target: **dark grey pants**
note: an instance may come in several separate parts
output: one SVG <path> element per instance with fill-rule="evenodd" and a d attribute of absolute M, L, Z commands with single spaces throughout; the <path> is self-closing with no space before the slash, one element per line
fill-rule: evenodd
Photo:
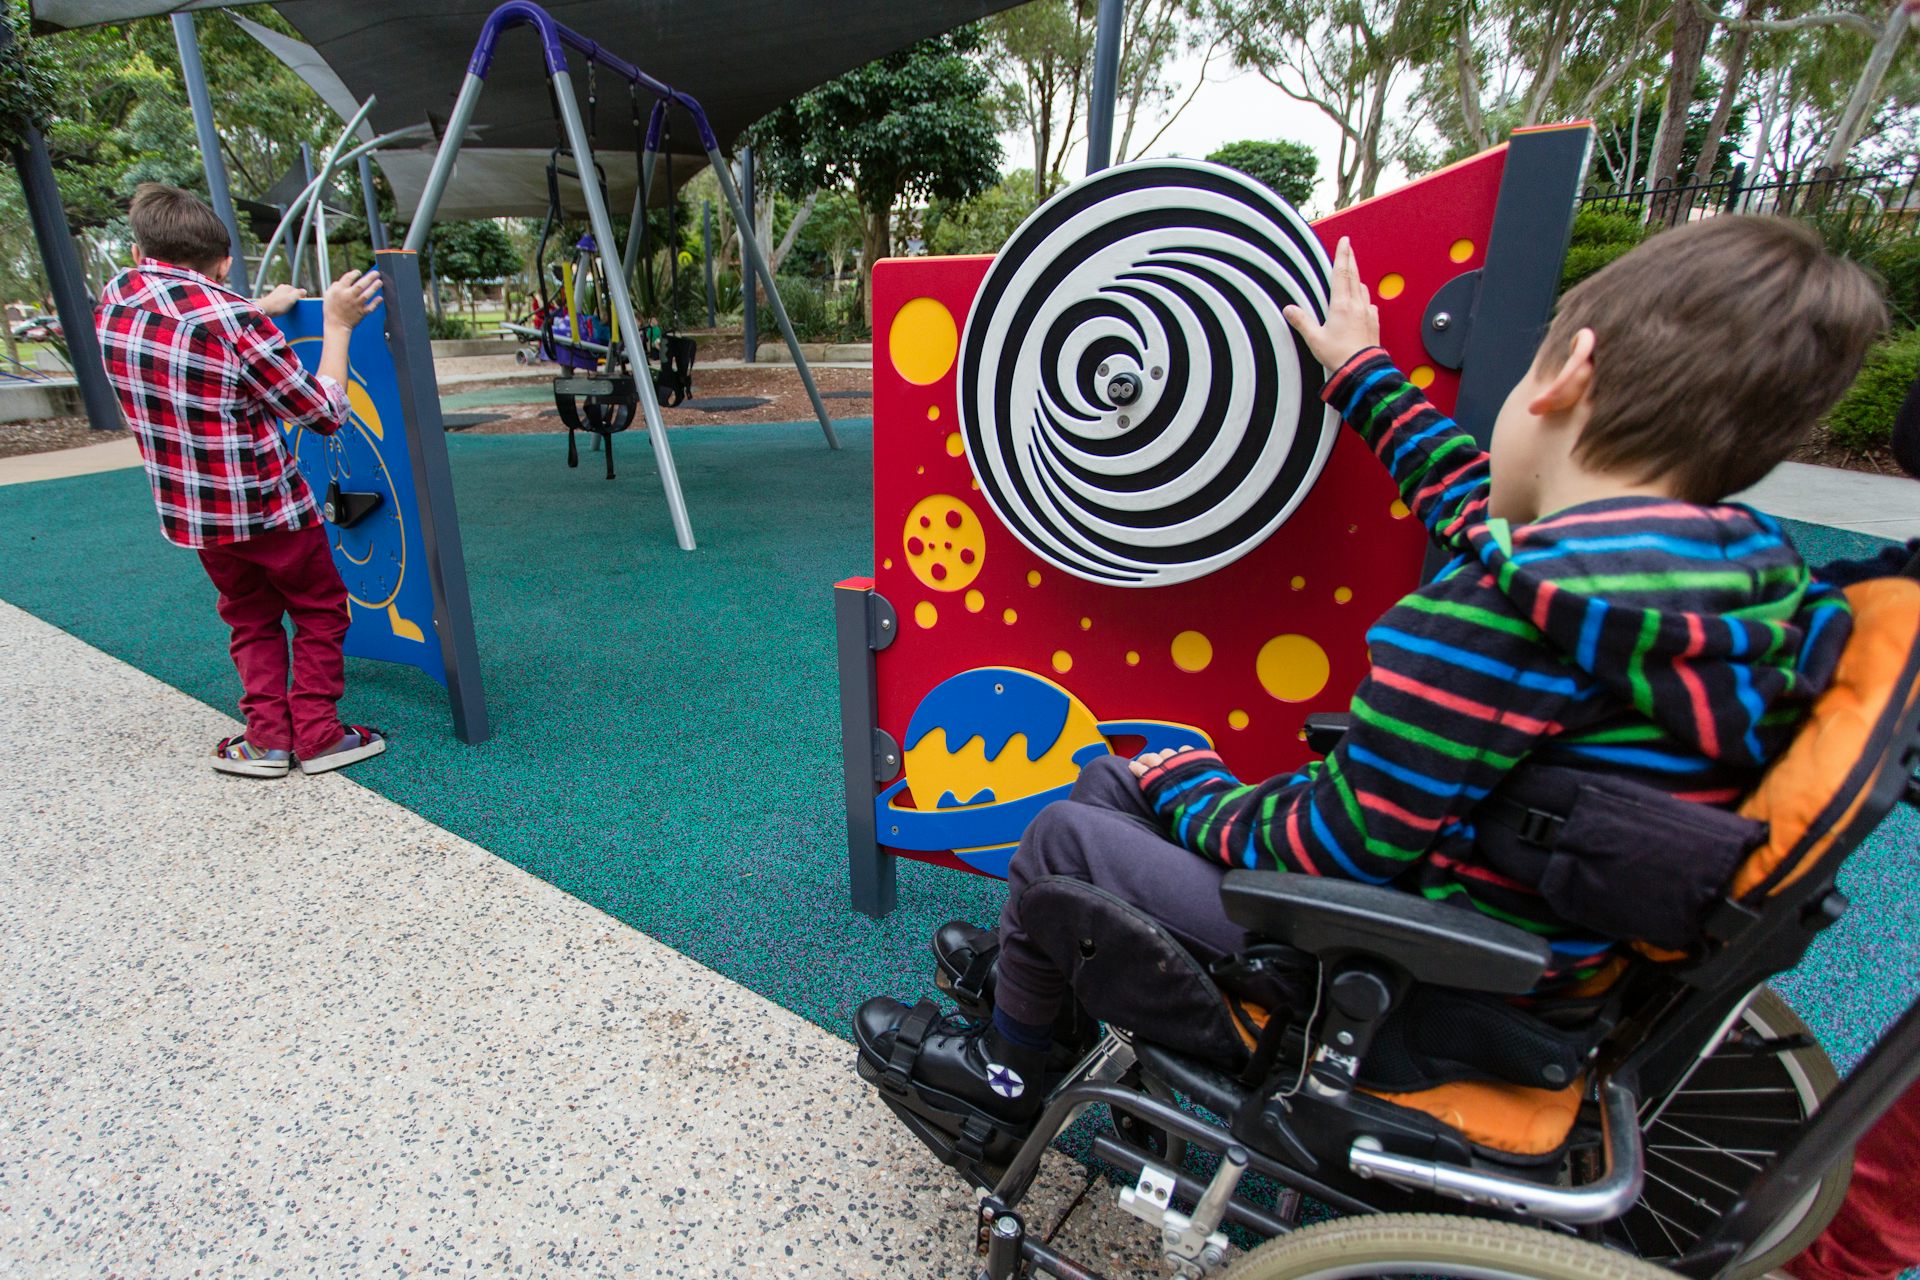
<path fill-rule="evenodd" d="M 1123 758 L 1109 755 L 1089 763 L 1067 799 L 1048 806 L 1028 825 L 1009 867 L 1009 895 L 1001 917 L 996 1005 L 1018 1022 L 1050 1025 L 1068 994 L 1068 982 L 1029 935 L 1023 923 L 1022 905 L 1026 887 L 1044 876 L 1065 876 L 1089 882 L 1150 914 L 1204 964 L 1245 949 L 1246 933 L 1228 919 L 1220 900 L 1220 884 L 1227 869 L 1169 841 Z"/>

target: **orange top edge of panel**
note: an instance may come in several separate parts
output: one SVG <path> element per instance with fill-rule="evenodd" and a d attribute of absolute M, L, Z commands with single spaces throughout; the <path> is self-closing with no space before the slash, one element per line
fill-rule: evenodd
<path fill-rule="evenodd" d="M 1336 215 L 1347 215 L 1383 200 L 1402 198 L 1411 190 L 1457 170 L 1485 162 L 1489 157 L 1507 151 L 1508 144 L 1503 142 L 1491 148 L 1467 157 L 1423 175 L 1398 188 L 1366 198 L 1313 221 L 1318 223 Z"/>
<path fill-rule="evenodd" d="M 1592 127 L 1592 121 L 1588 119 L 1580 119 L 1570 121 L 1516 128 L 1511 131 L 1513 135 L 1567 130 Z"/>
<path fill-rule="evenodd" d="M 874 585 L 874 579 L 870 577 L 851 577 L 834 583 L 835 589 L 858 590 L 871 590 Z"/>

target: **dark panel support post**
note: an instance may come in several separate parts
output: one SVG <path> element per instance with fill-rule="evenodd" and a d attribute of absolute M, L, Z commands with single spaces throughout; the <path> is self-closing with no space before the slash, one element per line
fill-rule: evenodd
<path fill-rule="evenodd" d="M 1517 131 L 1511 136 L 1483 265 L 1467 296 L 1471 297 L 1460 358 L 1461 377 L 1454 417 L 1486 449 L 1502 402 L 1529 370 L 1554 308 L 1594 132 L 1585 122 Z M 1450 558 L 1435 548 L 1430 548 L 1422 577 L 1431 578 Z M 1437 328 L 1438 315 L 1429 313 L 1426 324 Z M 1461 317 L 1448 314 L 1448 325 L 1463 323 Z M 1430 329 L 1424 336 L 1431 342 L 1440 340 Z"/>
<path fill-rule="evenodd" d="M 745 219 L 738 229 L 742 241 L 741 264 L 743 298 L 744 362 L 754 363 L 757 359 L 757 274 L 753 266 L 753 256 L 744 243 L 747 237 L 756 236 L 756 198 L 753 154 L 751 147 L 743 147 L 741 153 L 742 178 L 740 195 Z"/>
<path fill-rule="evenodd" d="M 717 312 L 714 273 L 714 242 L 712 217 L 713 209 L 711 200 L 703 200 L 703 256 L 707 318 L 707 327 L 711 329 L 717 327 Z"/>
<path fill-rule="evenodd" d="M 93 308 L 61 199 L 44 136 L 30 123 L 23 128 L 21 144 L 9 154 L 22 187 L 30 219 L 88 419 L 93 429 L 118 429 L 123 425 L 118 403 L 105 372 L 93 320 Z M 0 52 L 12 46 L 15 38 L 4 11 L 0 11 Z"/>
<path fill-rule="evenodd" d="M 1093 75 L 1089 103 L 1087 175 L 1091 175 L 1107 168 L 1113 162 L 1112 151 L 1113 127 L 1115 114 L 1122 28 L 1124 21 L 1124 0 L 1100 0 L 1097 12 Z"/>
<path fill-rule="evenodd" d="M 485 741 L 491 733 L 482 685 L 471 602 L 422 294 L 418 256 L 409 251 L 388 249 L 375 255 L 382 282 L 387 336 L 396 367 L 398 390 L 416 482 L 423 545 L 434 599 L 435 627 L 442 651 L 456 737 L 472 745 Z"/>
<path fill-rule="evenodd" d="M 212 207 L 229 232 L 233 262 L 227 283 L 243 294 L 250 292 L 244 245 L 232 204 L 227 174 L 216 128 L 192 13 L 174 12 L 171 19 L 185 85 L 194 122 Z"/>
<path fill-rule="evenodd" d="M 890 914 L 897 902 L 895 857 L 878 846 L 874 802 L 876 794 L 875 739 L 877 724 L 877 681 L 873 630 L 877 613 L 871 578 L 851 578 L 835 584 L 835 616 L 851 900 L 854 909 L 877 918 Z"/>
<path fill-rule="evenodd" d="M 1583 124 L 1516 131 L 1511 137 L 1484 262 L 1468 324 L 1455 417 L 1484 448 L 1490 441 L 1494 421 L 1508 393 L 1527 373 L 1554 309 L 1593 132 Z"/>

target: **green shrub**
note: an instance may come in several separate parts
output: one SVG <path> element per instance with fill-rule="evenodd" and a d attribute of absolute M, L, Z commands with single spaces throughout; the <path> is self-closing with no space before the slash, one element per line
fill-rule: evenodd
<path fill-rule="evenodd" d="M 716 309 L 719 314 L 738 316 L 743 309 L 743 290 L 741 278 L 737 272 L 729 270 L 715 270 Z"/>
<path fill-rule="evenodd" d="M 844 342 L 857 340 L 865 335 L 862 317 L 853 305 L 854 292 L 850 287 L 835 295 L 829 287 L 803 277 L 783 276 L 777 281 L 781 297 L 799 340 L 803 342 Z M 761 341 L 779 341 L 780 334 L 770 306 L 763 296 L 759 309 L 759 329 Z"/>
<path fill-rule="evenodd" d="M 1920 329 L 1906 329 L 1882 339 L 1869 352 L 1857 378 L 1826 417 L 1825 424 L 1835 442 L 1845 447 L 1862 451 L 1886 448 L 1890 442 L 1896 412 L 1920 373 Z"/>
<path fill-rule="evenodd" d="M 1894 325 L 1900 328 L 1920 327 L 1920 235 L 1910 235 L 1885 245 L 1870 259 L 1870 264 L 1882 279 L 1887 301 Z"/>
<path fill-rule="evenodd" d="M 1636 213 L 1587 208 L 1576 213 L 1568 251 L 1563 267 L 1561 287 L 1563 291 L 1598 271 L 1645 240 L 1651 232 Z"/>
<path fill-rule="evenodd" d="M 430 312 L 428 316 L 428 329 L 430 340 L 451 340 L 464 339 L 473 336 L 473 326 L 467 319 L 452 315 L 437 317 Z"/>

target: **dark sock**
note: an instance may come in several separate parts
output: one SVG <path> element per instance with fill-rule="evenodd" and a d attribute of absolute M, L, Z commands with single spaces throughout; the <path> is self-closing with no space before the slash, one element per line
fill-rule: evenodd
<path fill-rule="evenodd" d="M 1014 1020 L 1003 1008 L 995 1008 L 992 1021 L 993 1026 L 1004 1039 L 1016 1045 L 1038 1052 L 1045 1052 L 1051 1047 L 1053 1027 L 1051 1023 L 1033 1024 Z"/>

